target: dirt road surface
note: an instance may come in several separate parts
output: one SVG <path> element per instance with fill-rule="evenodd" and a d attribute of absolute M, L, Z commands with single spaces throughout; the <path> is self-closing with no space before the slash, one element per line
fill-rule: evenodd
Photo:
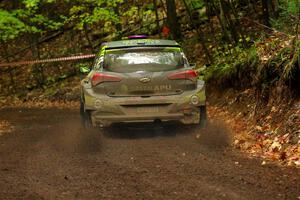
<path fill-rule="evenodd" d="M 229 134 L 219 121 L 211 124 L 204 130 L 197 130 L 178 125 L 167 127 L 163 129 L 146 126 L 121 127 L 105 131 L 84 131 L 80 125 L 79 113 L 75 110 L 43 109 L 1 109 L 0 114 L 0 119 L 9 121 L 14 127 L 13 131 L 0 136 L 0 199 L 50 200 L 55 199 L 135 199 L 170 199 L 174 200 L 197 199 L 211 200 L 216 199 L 241 200 L 249 200 L 300 199 L 300 174 L 298 169 L 280 167 L 272 164 L 261 165 L 262 160 L 250 158 L 229 146 Z M 199 138 L 195 138 L 197 134 L 201 134 Z"/>

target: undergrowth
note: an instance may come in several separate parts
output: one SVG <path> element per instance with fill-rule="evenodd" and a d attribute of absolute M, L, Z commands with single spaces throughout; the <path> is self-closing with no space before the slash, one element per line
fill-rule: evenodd
<path fill-rule="evenodd" d="M 247 87 L 251 85 L 251 76 L 256 70 L 258 62 L 258 56 L 255 47 L 253 46 L 247 49 L 243 48 L 239 46 L 228 48 L 229 46 L 225 48 L 217 48 L 214 52 L 214 59 L 215 61 L 212 66 L 208 67 L 205 72 L 205 80 L 221 88 L 232 87 L 238 88 Z"/>
<path fill-rule="evenodd" d="M 299 65 L 300 55 L 300 41 L 295 37 L 286 38 L 285 40 L 274 37 L 269 37 L 261 41 L 255 43 L 249 48 L 243 48 L 240 44 L 234 47 L 230 45 L 225 45 L 223 48 L 219 47 L 213 49 L 214 57 L 214 62 L 210 67 L 206 68 L 204 79 L 213 86 L 222 90 L 227 88 L 242 89 L 253 87 L 260 93 L 267 91 L 277 90 L 275 94 L 279 96 L 279 100 L 287 92 L 293 95 L 298 95 L 300 87 L 299 75 L 300 69 Z"/>

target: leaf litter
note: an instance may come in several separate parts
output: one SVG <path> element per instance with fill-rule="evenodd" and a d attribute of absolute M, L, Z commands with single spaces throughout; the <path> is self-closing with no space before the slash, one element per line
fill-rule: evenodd
<path fill-rule="evenodd" d="M 4 134 L 12 132 L 14 128 L 13 127 L 8 121 L 4 120 L 0 120 L 0 136 L 4 135 Z"/>
<path fill-rule="evenodd" d="M 250 112 L 255 105 L 242 106 L 244 107 L 248 107 L 248 111 L 238 112 L 241 110 L 236 108 L 238 103 L 234 102 L 234 97 L 227 97 L 228 104 L 214 102 L 208 106 L 209 119 L 217 119 L 225 122 L 232 132 L 233 136 L 232 145 L 235 148 L 248 153 L 253 156 L 263 158 L 262 165 L 266 165 L 271 160 L 286 166 L 294 166 L 300 169 L 300 112 L 296 104 L 292 107 L 288 109 L 285 109 L 285 113 L 278 107 L 274 106 L 270 107 L 268 114 L 262 115 L 263 116 L 255 120 L 255 116 Z M 247 95 L 251 96 L 251 92 Z M 279 115 L 281 119 L 277 119 Z"/>

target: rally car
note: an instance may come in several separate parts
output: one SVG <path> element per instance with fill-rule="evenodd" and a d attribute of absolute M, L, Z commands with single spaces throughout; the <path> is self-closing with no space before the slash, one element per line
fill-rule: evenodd
<path fill-rule="evenodd" d="M 96 57 L 93 65 L 90 69 L 86 68 L 80 69 L 89 74 L 81 80 L 81 95 L 80 110 L 82 121 L 85 127 L 107 127 L 116 123 L 149 122 L 163 122 L 176 121 L 185 124 L 197 124 L 203 126 L 206 121 L 206 105 L 205 82 L 198 79 L 197 73 L 189 63 L 179 44 L 175 41 L 171 40 L 149 39 L 130 39 L 124 40 L 108 42 L 102 45 L 100 50 Z"/>

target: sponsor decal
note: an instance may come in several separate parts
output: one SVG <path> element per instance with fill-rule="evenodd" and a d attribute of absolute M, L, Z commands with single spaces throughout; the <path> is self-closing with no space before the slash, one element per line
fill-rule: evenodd
<path fill-rule="evenodd" d="M 148 45 L 156 45 L 160 44 L 160 41 L 156 40 L 146 39 L 142 39 L 138 40 L 138 43 L 144 43 Z M 129 45 L 127 46 L 137 45 L 137 41 L 135 40 L 126 40 L 122 41 L 123 45 Z"/>
<path fill-rule="evenodd" d="M 164 85 L 154 85 L 156 86 L 150 85 L 141 85 L 129 87 L 129 90 L 132 91 L 153 91 L 157 92 L 162 91 L 168 91 L 172 90 L 172 86 L 168 84 Z"/>

